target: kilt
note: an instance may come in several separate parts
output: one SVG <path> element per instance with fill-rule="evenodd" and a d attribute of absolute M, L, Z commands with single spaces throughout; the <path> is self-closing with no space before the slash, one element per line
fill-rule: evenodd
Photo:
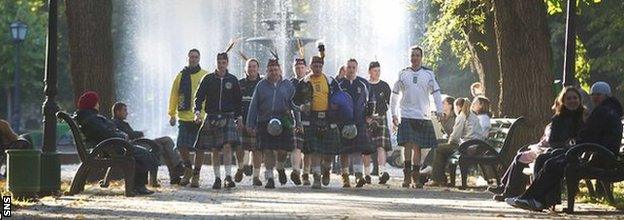
<path fill-rule="evenodd" d="M 372 141 L 376 148 L 382 148 L 386 151 L 392 151 L 392 146 L 391 142 L 390 131 L 388 127 L 388 123 L 386 115 L 381 115 L 373 118 L 373 122 L 374 126 L 369 126 L 369 133 Z"/>
<path fill-rule="evenodd" d="M 284 128 L 282 132 L 279 136 L 274 136 L 268 133 L 267 128 L 268 122 L 263 123 L 258 123 L 257 132 L 257 145 L 256 150 L 275 150 L 292 151 L 294 148 L 293 129 Z"/>
<path fill-rule="evenodd" d="M 315 125 L 304 126 L 304 142 L 302 152 L 305 154 L 317 154 L 332 155 L 336 155 L 340 154 L 341 143 L 341 139 L 338 126 L 334 125 L 330 125 L 328 129 L 322 133 L 322 134 L 318 132 L 318 127 Z"/>
<path fill-rule="evenodd" d="M 197 140 L 195 144 L 195 148 L 204 150 L 221 149 L 224 144 L 230 144 L 234 147 L 239 144 L 239 135 L 236 126 L 234 118 L 226 118 L 227 122 L 225 126 L 221 127 L 217 127 L 210 125 L 209 120 L 205 120 L 199 132 Z"/>
<path fill-rule="evenodd" d="M 294 133 L 293 136 L 295 148 L 300 149 L 302 149 L 304 144 L 304 135 L 300 133 Z"/>
<path fill-rule="evenodd" d="M 376 152 L 376 149 L 372 143 L 368 133 L 367 128 L 365 124 L 356 125 L 357 129 L 357 136 L 352 139 L 348 139 L 341 137 L 341 141 L 342 147 L 340 150 L 340 154 L 344 154 L 361 153 L 367 155 L 369 155 Z M 340 126 L 340 127 L 342 131 L 342 126 Z"/>
<path fill-rule="evenodd" d="M 399 127 L 397 134 L 397 139 L 398 145 L 403 146 L 407 143 L 413 143 L 418 145 L 422 149 L 431 148 L 433 149 L 437 147 L 437 141 L 433 127 L 433 123 L 429 120 L 416 119 L 402 118 Z"/>
<path fill-rule="evenodd" d="M 256 135 L 253 135 L 248 132 L 245 129 L 242 133 L 241 131 L 240 142 L 240 147 L 247 151 L 253 151 L 256 147 L 257 142 L 256 138 L 257 139 Z"/>
<path fill-rule="evenodd" d="M 197 124 L 191 121 L 179 121 L 178 124 L 178 134 L 176 142 L 176 149 L 181 147 L 186 148 L 194 148 L 194 145 L 197 138 L 200 125 Z"/>

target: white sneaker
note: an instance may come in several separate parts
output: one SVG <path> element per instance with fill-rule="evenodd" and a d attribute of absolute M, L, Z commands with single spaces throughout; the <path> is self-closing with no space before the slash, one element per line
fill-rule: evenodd
<path fill-rule="evenodd" d="M 432 171 L 433 167 L 431 166 L 427 166 L 419 171 L 421 172 L 419 173 L 424 174 L 430 174 Z"/>

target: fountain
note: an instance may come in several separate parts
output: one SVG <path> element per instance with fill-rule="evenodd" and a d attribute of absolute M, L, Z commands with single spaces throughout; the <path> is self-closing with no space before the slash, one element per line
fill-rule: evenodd
<path fill-rule="evenodd" d="M 411 44 L 419 43 L 424 34 L 428 8 L 426 4 L 419 6 L 417 11 L 407 10 L 406 2 L 415 3 L 429 1 L 419 0 L 391 1 L 383 0 L 360 1 L 356 0 L 234 0 L 225 2 L 220 0 L 189 0 L 173 3 L 168 0 L 113 0 L 113 34 L 115 45 L 115 66 L 118 100 L 128 103 L 130 107 L 129 121 L 136 130 L 146 130 L 147 137 L 155 137 L 165 135 L 175 137 L 178 128 L 168 126 L 167 106 L 169 94 L 174 77 L 186 64 L 186 56 L 189 49 L 196 48 L 201 51 L 201 67 L 211 72 L 215 70 L 216 53 L 224 50 L 230 40 L 242 38 L 247 40 L 237 45 L 233 52 L 240 50 L 250 57 L 257 57 L 260 61 L 262 74 L 267 60 L 270 56 L 269 48 L 276 49 L 286 74 L 291 74 L 292 57 L 296 55 L 298 38 L 304 46 L 307 60 L 317 53 L 313 38 L 321 39 L 326 44 L 325 72 L 329 75 L 335 75 L 348 58 L 356 58 L 360 64 L 360 76 L 367 78 L 367 69 L 369 61 L 378 60 L 382 65 L 382 79 L 392 85 L 398 72 L 409 64 L 407 50 Z M 244 61 L 233 53 L 230 57 L 230 72 L 240 78 L 244 76 Z"/>

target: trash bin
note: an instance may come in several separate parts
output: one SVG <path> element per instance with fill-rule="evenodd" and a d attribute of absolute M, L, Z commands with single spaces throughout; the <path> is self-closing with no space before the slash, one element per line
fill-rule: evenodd
<path fill-rule="evenodd" d="M 36 197 L 40 189 L 40 164 L 41 150 L 35 149 L 12 149 L 6 150 L 7 158 L 7 176 L 6 189 L 12 193 L 14 197 L 21 198 L 32 198 Z"/>

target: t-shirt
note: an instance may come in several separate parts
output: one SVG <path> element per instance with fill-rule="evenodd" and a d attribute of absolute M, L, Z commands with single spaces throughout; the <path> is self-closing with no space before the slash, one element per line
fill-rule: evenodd
<path fill-rule="evenodd" d="M 311 111 L 327 111 L 328 109 L 329 88 L 327 80 L 324 75 L 315 76 L 314 74 L 309 77 L 309 81 L 311 84 L 313 89 L 312 94 Z"/>
<path fill-rule="evenodd" d="M 400 116 L 403 118 L 418 119 L 430 120 L 430 113 L 431 113 L 429 96 L 432 95 L 434 100 L 437 112 L 442 112 L 442 104 L 440 88 L 432 70 L 425 68 L 419 68 L 417 71 L 409 67 L 399 72 L 399 78 L 392 88 L 393 96 L 401 95 L 400 106 L 398 106 L 394 98 L 392 98 L 391 107 L 393 116 L 399 116 L 398 108 L 400 107 Z"/>
<path fill-rule="evenodd" d="M 380 80 L 378 83 L 374 84 L 370 83 L 371 91 L 374 95 L 376 99 L 376 107 L 375 112 L 380 115 L 386 115 L 390 101 L 391 90 L 388 84 L 384 81 Z"/>

